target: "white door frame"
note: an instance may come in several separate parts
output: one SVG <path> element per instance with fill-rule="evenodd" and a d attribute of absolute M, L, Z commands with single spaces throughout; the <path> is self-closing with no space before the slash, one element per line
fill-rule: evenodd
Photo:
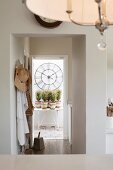
<path fill-rule="evenodd" d="M 32 55 L 30 56 L 32 61 L 34 59 L 41 59 L 41 60 L 45 59 L 43 60 L 48 59 L 55 59 L 57 60 L 62 59 L 64 60 L 63 65 L 64 63 L 64 75 L 63 79 L 64 83 L 63 82 L 64 86 L 63 88 L 64 90 L 64 95 L 63 110 L 63 137 L 64 139 L 68 139 L 69 138 L 68 131 L 69 127 L 68 129 L 68 56 L 66 55 Z M 33 130 L 34 123 L 33 121 L 34 117 L 32 120 L 32 126 L 33 124 L 32 129 Z"/>

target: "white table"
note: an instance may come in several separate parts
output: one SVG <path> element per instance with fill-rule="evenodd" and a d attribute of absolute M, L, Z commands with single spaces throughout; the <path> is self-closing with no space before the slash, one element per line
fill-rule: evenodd
<path fill-rule="evenodd" d="M 113 170 L 113 156 L 107 156 L 109 155 L 103 156 L 95 156 L 77 155 L 56 155 L 52 156 L 48 155 L 39 155 L 31 156 L 25 155 L 27 156 L 0 156 L 0 170 Z"/>
<path fill-rule="evenodd" d="M 37 112 L 39 116 L 41 111 L 42 113 L 42 111 L 45 112 L 51 111 L 49 112 L 53 111 L 51 112 L 55 111 L 56 113 L 56 115 L 54 121 L 54 125 L 58 127 L 59 129 L 58 119 L 59 111 L 63 110 L 63 108 L 61 107 L 59 108 L 52 109 L 48 108 L 46 109 L 38 108 L 34 108 L 34 111 L 38 111 Z M 38 127 L 43 125 L 43 120 L 44 122 L 43 118 L 41 122 L 39 126 L 38 124 Z"/>

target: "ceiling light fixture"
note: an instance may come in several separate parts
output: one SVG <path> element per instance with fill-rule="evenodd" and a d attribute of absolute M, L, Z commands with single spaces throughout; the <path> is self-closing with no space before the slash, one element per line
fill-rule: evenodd
<path fill-rule="evenodd" d="M 43 0 L 26 0 L 26 4 L 29 10 L 38 15 L 48 18 L 56 20 L 67 21 L 73 22 L 75 24 L 82 26 L 95 26 L 99 31 L 102 37 L 103 37 L 104 31 L 109 27 L 107 26 L 113 25 L 113 0 Z M 104 42 L 104 46 L 105 48 L 105 44 Z"/>

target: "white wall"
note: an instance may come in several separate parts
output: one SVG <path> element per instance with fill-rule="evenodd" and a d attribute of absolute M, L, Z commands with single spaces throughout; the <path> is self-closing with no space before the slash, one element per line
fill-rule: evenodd
<path fill-rule="evenodd" d="M 113 32 L 111 28 L 107 31 L 107 97 L 109 98 L 113 98 L 113 40 L 111 35 L 113 34 L 112 32 Z"/>
<path fill-rule="evenodd" d="M 58 28 L 52 29 L 51 30 L 43 28 L 37 24 L 33 16 L 20 1 L 16 0 L 5 0 L 0 2 L 0 22 L 1 20 L 0 27 L 0 37 L 2 41 L 0 45 L 0 60 L 1 58 L 0 67 L 0 77 L 2 80 L 0 84 L 0 96 L 2 96 L 0 100 L 0 111 L 1 115 L 0 120 L 0 154 L 11 154 L 11 142 L 10 113 L 10 54 L 10 36 L 12 32 L 19 35 L 28 35 L 28 34 L 44 36 L 45 35 L 67 35 L 86 34 L 86 135 L 87 133 L 86 140 L 86 153 L 95 154 L 93 153 L 99 154 L 105 153 L 105 138 L 104 134 L 105 130 L 104 123 L 105 123 L 106 97 L 106 54 L 98 51 L 96 45 L 99 40 L 100 36 L 96 29 L 91 27 L 83 27 L 75 26 L 74 24 L 66 23 L 61 24 Z"/>
<path fill-rule="evenodd" d="M 30 50 L 30 38 L 28 37 L 24 37 L 24 65 L 27 70 L 29 66 L 29 64 Z"/>
<path fill-rule="evenodd" d="M 25 56 L 29 57 L 30 51 L 30 38 L 29 37 L 25 37 L 24 40 L 24 52 Z"/>
<path fill-rule="evenodd" d="M 72 71 L 73 79 L 72 77 L 73 82 L 73 86 L 72 91 L 73 91 L 72 110 L 72 153 L 81 154 L 85 154 L 86 152 L 86 41 L 85 36 L 78 36 L 75 38 L 73 38 L 73 49 L 72 47 L 73 55 L 73 73 Z"/>
<path fill-rule="evenodd" d="M 24 43 L 23 38 L 18 38 L 14 36 L 11 36 L 10 47 L 10 57 L 11 55 L 10 60 L 10 119 L 11 135 L 11 153 L 13 154 L 17 154 L 17 142 L 16 125 L 16 92 L 14 84 L 14 75 L 15 71 L 16 61 L 19 59 L 21 63 L 23 63 L 24 49 Z"/>
<path fill-rule="evenodd" d="M 99 41 L 99 37 L 92 31 L 94 30 L 90 30 L 90 33 L 96 36 L 91 36 L 89 41 L 86 41 L 86 150 L 87 154 L 104 154 L 105 152 L 105 126 L 106 106 L 106 95 L 107 77 L 106 75 L 107 71 L 107 59 L 106 52 L 99 51 L 97 48 L 97 45 Z M 88 55 L 87 53 L 88 51 Z"/>
<path fill-rule="evenodd" d="M 108 105 L 108 98 L 111 98 L 112 103 L 113 101 L 113 39 L 111 35 L 113 34 L 113 32 L 112 28 L 109 28 L 108 32 L 107 30 L 107 98 L 106 105 Z M 106 117 L 106 153 L 109 154 L 113 154 L 113 117 Z"/>

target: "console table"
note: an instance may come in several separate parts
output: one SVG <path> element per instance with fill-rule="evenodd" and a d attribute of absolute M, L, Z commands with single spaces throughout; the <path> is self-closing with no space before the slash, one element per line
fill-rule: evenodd
<path fill-rule="evenodd" d="M 60 111 L 64 109 L 62 107 L 60 108 L 51 109 L 49 108 L 45 109 L 39 108 L 34 108 L 34 111 L 36 111 L 38 115 L 38 116 L 42 113 L 40 112 L 45 112 L 45 113 L 49 111 L 51 112 L 55 112 L 56 114 L 54 120 L 54 125 L 58 127 L 59 128 L 58 120 L 58 116 Z M 42 119 L 40 125 L 39 123 L 38 127 L 43 125 L 44 119 Z"/>

